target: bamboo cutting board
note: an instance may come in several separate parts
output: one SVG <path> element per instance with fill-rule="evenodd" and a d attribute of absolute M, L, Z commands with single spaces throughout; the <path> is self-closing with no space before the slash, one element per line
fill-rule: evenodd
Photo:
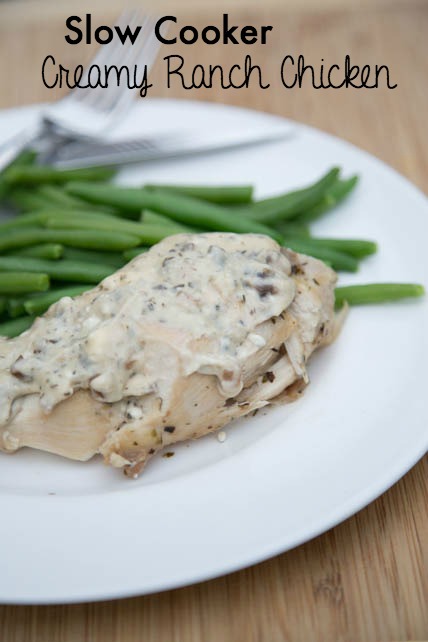
<path fill-rule="evenodd" d="M 45 607 L 0 607 L 0 642 L 200 642 L 280 642 L 392 642 L 428 639 L 428 458 L 424 459 L 388 492 L 360 513 L 315 540 L 266 562 L 222 578 L 178 590 L 145 597 L 95 604 Z M 200 99 L 247 106 L 296 119 L 347 139 L 384 160 L 426 191 L 428 174 L 428 150 L 426 128 L 428 102 L 427 67 L 428 2 L 415 0 L 363 1 L 327 0 L 240 2 L 214 10 L 207 5 L 184 0 L 178 15 L 198 28 L 211 23 L 225 9 L 238 24 L 275 25 L 269 47 L 256 46 L 251 55 L 270 75 L 285 53 L 304 53 L 306 60 L 316 63 L 325 55 L 339 62 L 347 52 L 360 63 L 387 63 L 398 86 L 396 90 L 315 90 L 308 86 L 289 92 L 275 90 L 191 90 L 162 88 L 159 80 L 160 64 L 154 70 L 155 95 Z M 41 61 L 50 52 L 69 67 L 81 61 L 81 52 L 64 43 L 64 18 L 87 11 L 87 2 L 41 3 L 23 1 L 0 3 L 0 77 L 8 89 L 0 93 L 0 108 L 53 99 L 57 94 L 43 88 L 40 77 Z M 230 52 L 224 45 L 211 48 L 198 46 L 175 48 L 191 64 L 229 64 Z M 110 2 L 108 7 L 95 0 L 93 14 L 105 23 L 116 15 L 122 2 Z M 175 4 L 168 1 L 158 13 L 179 12 Z M 243 50 L 239 46 L 233 53 L 242 58 Z"/>

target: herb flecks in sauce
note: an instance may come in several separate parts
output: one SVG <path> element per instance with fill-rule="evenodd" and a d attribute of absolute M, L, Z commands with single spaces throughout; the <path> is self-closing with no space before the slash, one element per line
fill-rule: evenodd
<path fill-rule="evenodd" d="M 173 351 L 178 355 L 187 375 L 197 372 L 215 375 L 225 400 L 234 396 L 242 389 L 242 363 L 259 349 L 263 340 L 255 331 L 258 325 L 286 310 L 296 294 L 290 263 L 275 242 L 264 236 L 214 233 L 169 237 L 102 282 L 99 286 L 74 299 L 64 298 L 52 306 L 44 316 L 37 319 L 30 330 L 13 340 L 0 339 L 0 424 L 8 422 L 15 400 L 32 393 L 39 394 L 41 407 L 47 412 L 79 389 L 89 389 L 93 396 L 104 403 L 125 402 L 124 417 L 128 422 L 141 417 L 137 398 L 154 392 L 159 385 L 159 363 L 166 367 Z M 161 344 L 173 349 L 162 351 Z"/>

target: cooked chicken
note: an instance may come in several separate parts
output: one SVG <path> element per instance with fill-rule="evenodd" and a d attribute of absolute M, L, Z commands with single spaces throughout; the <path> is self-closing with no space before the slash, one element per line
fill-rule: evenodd
<path fill-rule="evenodd" d="M 59 300 L 25 333 L 13 340 L 0 339 L 0 449 L 10 453 L 25 445 L 84 461 L 101 452 L 106 462 L 135 477 L 151 457 L 166 445 L 211 433 L 231 421 L 273 402 L 294 400 L 308 382 L 306 363 L 312 352 L 335 337 L 334 293 L 335 273 L 319 261 L 282 248 L 265 236 L 214 233 L 169 237 L 83 295 Z"/>

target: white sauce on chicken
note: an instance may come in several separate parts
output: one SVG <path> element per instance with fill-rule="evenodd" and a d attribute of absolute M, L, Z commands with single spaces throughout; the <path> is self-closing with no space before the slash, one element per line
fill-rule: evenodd
<path fill-rule="evenodd" d="M 265 340 L 257 333 L 256 326 L 287 309 L 296 294 L 289 261 L 274 241 L 264 236 L 214 233 L 197 235 L 179 235 L 166 239 L 105 280 L 94 289 L 74 299 L 62 298 L 21 337 L 0 340 L 0 425 L 7 423 L 14 411 L 14 402 L 25 395 L 39 393 L 41 407 L 47 412 L 78 389 L 89 389 L 96 399 L 110 403 L 155 392 L 162 382 L 159 376 L 161 352 L 156 349 L 157 340 L 168 343 L 180 354 L 185 376 L 197 372 L 216 375 L 222 393 L 226 398 L 238 394 L 242 387 L 241 369 L 245 359 L 259 349 Z M 138 415 L 139 409 L 137 405 L 132 411 Z"/>

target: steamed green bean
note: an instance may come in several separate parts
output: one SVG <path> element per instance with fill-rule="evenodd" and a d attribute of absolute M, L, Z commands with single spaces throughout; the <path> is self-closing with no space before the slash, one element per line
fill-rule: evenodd
<path fill-rule="evenodd" d="M 344 253 L 356 258 L 364 258 L 377 252 L 377 244 L 373 241 L 358 239 L 344 239 L 312 237 L 302 237 L 291 235 L 286 237 L 287 242 L 295 241 L 298 242 L 299 240 L 303 242 L 307 248 L 320 249 L 324 248 Z"/>
<path fill-rule="evenodd" d="M 217 186 L 207 186 L 160 184 L 146 184 L 143 188 L 165 191 L 189 196 L 213 203 L 224 205 L 241 205 L 251 203 L 253 194 L 253 185 Z"/>
<path fill-rule="evenodd" d="M 338 179 L 339 172 L 339 168 L 333 168 L 315 183 L 308 187 L 257 201 L 245 207 L 239 208 L 241 215 L 266 224 L 270 224 L 285 220 L 292 218 L 297 214 L 316 205 L 320 202 L 327 192 Z"/>
<path fill-rule="evenodd" d="M 64 190 L 63 186 L 47 184 L 43 184 L 37 188 L 37 194 L 45 198 L 50 208 L 64 208 L 69 211 L 77 210 L 79 214 L 81 210 L 88 211 L 88 206 L 87 202 L 69 194 Z M 103 207 L 105 208 L 92 206 L 91 210 L 91 214 L 100 213 L 98 214 L 115 215 L 120 216 L 120 212 L 115 211 L 111 208 Z"/>
<path fill-rule="evenodd" d="M 296 221 L 290 220 L 291 221 L 286 220 L 276 224 L 274 226 L 285 238 L 292 237 L 302 238 L 307 238 L 311 236 L 309 226 Z"/>
<path fill-rule="evenodd" d="M 358 285 L 337 287 L 335 291 L 335 299 L 337 308 L 342 306 L 345 302 L 352 306 L 353 305 L 371 304 L 395 301 L 406 298 L 420 297 L 424 295 L 425 291 L 424 287 L 420 284 L 408 283 L 371 283 L 373 284 Z"/>
<path fill-rule="evenodd" d="M 62 184 L 72 181 L 108 181 L 114 176 L 115 170 L 108 168 L 100 167 L 76 169 L 65 169 L 61 170 L 53 167 L 41 165 L 35 165 L 33 166 L 26 166 L 14 167 L 9 170 L 4 178 L 7 184 L 12 186 L 21 185 L 38 185 L 46 183 L 57 184 Z"/>
<path fill-rule="evenodd" d="M 46 199 L 46 201 L 55 206 L 60 206 L 70 209 L 75 209 L 76 207 L 86 207 L 86 203 L 68 194 L 60 186 L 48 184 L 44 184 L 39 186 L 36 193 L 40 196 Z"/>
<path fill-rule="evenodd" d="M 16 318 L 21 316 L 27 314 L 24 306 L 24 302 L 25 298 L 21 297 L 12 297 L 7 300 L 6 308 L 7 310 L 8 316 L 12 318 Z"/>
<path fill-rule="evenodd" d="M 14 250 L 11 254 L 15 256 L 21 256 L 53 260 L 57 260 L 61 258 L 64 253 L 64 249 L 63 245 L 55 243 L 46 243 L 26 247 L 21 249 Z"/>
<path fill-rule="evenodd" d="M 170 218 L 162 214 L 145 209 L 141 212 L 140 217 L 140 222 L 145 223 L 153 223 L 159 225 L 159 224 L 164 225 L 176 225 L 188 231 L 192 231 L 192 228 L 187 226 L 181 226 L 181 224 L 174 221 Z"/>
<path fill-rule="evenodd" d="M 268 235 L 282 242 L 282 234 L 257 221 L 245 218 L 232 209 L 227 209 L 222 206 L 200 200 L 187 196 L 141 188 L 126 188 L 110 185 L 83 183 L 75 182 L 65 187 L 72 195 L 76 195 L 93 203 L 110 205 L 125 210 L 139 214 L 142 210 L 147 209 L 157 212 L 186 225 L 199 227 L 210 230 L 224 231 L 244 233 L 256 233 Z"/>
<path fill-rule="evenodd" d="M 295 220 L 301 223 L 310 223 L 319 218 L 342 202 L 353 190 L 358 182 L 358 176 L 354 176 L 348 179 L 338 179 L 327 191 L 325 195 L 320 202 L 311 208 L 302 211 L 296 215 Z"/>
<path fill-rule="evenodd" d="M 186 227 L 177 225 L 172 221 L 170 225 L 162 224 L 140 223 L 132 221 L 128 221 L 117 219 L 113 221 L 98 219 L 84 219 L 77 217 L 72 219 L 54 218 L 46 220 L 45 225 L 50 229 L 72 229 L 81 230 L 85 229 L 94 230 L 102 230 L 114 232 L 132 233 L 136 237 L 138 237 L 140 243 L 147 244 L 154 244 L 167 237 L 172 235 L 190 231 Z"/>
<path fill-rule="evenodd" d="M 91 283 L 95 284 L 102 280 L 115 271 L 114 266 L 69 260 L 53 261 L 26 257 L 0 256 L 0 280 L 2 276 L 1 272 L 29 273 L 33 272 L 42 273 L 56 280 L 63 281 L 73 281 L 83 283 Z M 29 287 L 26 291 L 31 291 L 38 288 Z M 7 292 L 17 292 L 13 289 L 8 289 Z M 0 284 L 0 292 L 6 292 L 2 290 Z"/>
<path fill-rule="evenodd" d="M 57 207 L 57 204 L 53 204 L 52 201 L 43 196 L 33 189 L 23 189 L 21 187 L 11 190 L 8 198 L 9 202 L 17 209 L 21 210 L 25 213 L 30 213 L 41 210 L 44 210 Z"/>
<path fill-rule="evenodd" d="M 146 246 L 141 246 L 143 247 L 138 247 L 123 251 L 123 256 L 126 262 L 130 261 L 137 256 L 146 252 L 150 249 L 150 248 Z"/>
<path fill-rule="evenodd" d="M 10 188 L 7 179 L 9 172 L 15 168 L 24 167 L 32 164 L 36 157 L 36 151 L 29 149 L 25 149 L 19 153 L 14 160 L 11 161 L 0 173 L 0 199 L 4 198 L 5 196 L 9 196 Z"/>
<path fill-rule="evenodd" d="M 49 288 L 50 282 L 48 274 L 43 270 L 30 269 L 27 271 L 20 265 L 23 259 L 15 259 L 10 262 L 10 257 L 0 257 L 0 260 L 6 261 L 3 268 L 0 268 L 0 294 L 16 294 L 33 292 L 38 291 L 45 291 Z"/>
<path fill-rule="evenodd" d="M 39 212 L 33 212 L 29 213 L 22 214 L 18 217 L 9 218 L 4 220 L 0 220 L 0 235 L 9 230 L 14 230 L 17 228 L 21 228 L 30 226 L 36 226 L 40 224 L 41 218 Z"/>
<path fill-rule="evenodd" d="M 66 246 L 91 249 L 120 251 L 139 245 L 141 241 L 138 236 L 121 233 L 117 231 L 95 230 L 81 230 L 47 229 L 32 227 L 23 227 L 19 229 L 10 229 L 0 235 L 0 252 L 21 248 L 42 243 L 58 243 Z"/>
<path fill-rule="evenodd" d="M 23 301 L 24 310 L 31 315 L 38 315 L 42 314 L 54 303 L 64 297 L 75 297 L 90 289 L 88 285 L 74 285 L 69 287 L 57 289 L 53 289 L 43 294 L 31 297 Z"/>
<path fill-rule="evenodd" d="M 86 262 L 109 265 L 119 269 L 124 263 L 124 261 L 122 253 L 114 252 L 105 252 L 87 249 L 87 250 L 71 247 L 65 247 L 63 257 L 64 259 L 68 259 Z"/>
<path fill-rule="evenodd" d="M 337 271 L 341 271 L 356 272 L 358 269 L 358 260 L 348 254 L 334 250 L 324 246 L 320 247 L 315 247 L 311 242 L 312 239 L 296 239 L 290 238 L 285 240 L 284 245 L 296 252 L 312 256 L 328 263 Z"/>
<path fill-rule="evenodd" d="M 0 324 L 0 336 L 12 338 L 19 335 L 30 327 L 34 321 L 34 317 L 26 316 L 22 317 L 1 323 Z"/>

